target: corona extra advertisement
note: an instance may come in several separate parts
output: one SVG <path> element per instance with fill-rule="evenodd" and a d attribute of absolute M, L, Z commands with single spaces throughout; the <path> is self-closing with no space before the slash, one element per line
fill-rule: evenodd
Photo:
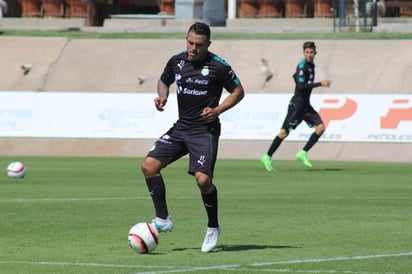
<path fill-rule="evenodd" d="M 156 111 L 153 100 L 157 94 L 92 93 L 33 92 L 0 92 L 0 137 L 93 138 L 131 138 L 156 139 L 169 128 L 178 119 L 177 110 L 176 95 L 171 93 L 164 112 Z M 412 94 L 373 95 L 369 94 L 312 94 L 311 103 L 321 116 L 327 129 L 320 141 L 328 142 L 381 142 L 408 143 L 412 142 Z M 222 125 L 222 139 L 251 140 L 272 140 L 279 130 L 283 122 L 291 94 L 249 94 L 235 107 L 222 114 L 220 118 Z M 288 141 L 306 141 L 314 130 L 303 121 L 288 137 Z"/>

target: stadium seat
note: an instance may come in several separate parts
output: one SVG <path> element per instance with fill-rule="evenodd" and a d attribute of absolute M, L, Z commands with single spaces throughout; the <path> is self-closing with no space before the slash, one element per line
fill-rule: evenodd
<path fill-rule="evenodd" d="M 85 18 L 86 20 L 86 24 L 90 26 L 94 25 L 95 15 L 95 8 L 94 4 L 90 1 L 84 0 L 67 0 L 68 10 L 68 17 L 73 18 Z"/>
<path fill-rule="evenodd" d="M 262 17 L 282 17 L 283 15 L 284 5 L 283 0 L 259 0 L 259 16 Z"/>
<path fill-rule="evenodd" d="M 20 0 L 20 2 L 22 9 L 22 17 L 39 17 L 43 16 L 42 4 L 41 0 Z"/>
<path fill-rule="evenodd" d="M 259 13 L 259 5 L 257 0 L 239 0 L 238 10 L 239 16 L 240 17 L 257 17 L 257 16 Z"/>
<path fill-rule="evenodd" d="M 285 0 L 285 17 L 307 17 L 307 4 L 305 0 Z"/>
<path fill-rule="evenodd" d="M 333 17 L 334 14 L 333 9 L 333 0 L 314 0 L 314 17 Z"/>
<path fill-rule="evenodd" d="M 157 1 L 159 8 L 160 12 L 163 12 L 169 15 L 174 15 L 175 13 L 175 0 L 157 0 Z"/>
<path fill-rule="evenodd" d="M 63 0 L 42 0 L 43 8 L 43 15 L 46 17 L 64 17 L 65 7 Z"/>

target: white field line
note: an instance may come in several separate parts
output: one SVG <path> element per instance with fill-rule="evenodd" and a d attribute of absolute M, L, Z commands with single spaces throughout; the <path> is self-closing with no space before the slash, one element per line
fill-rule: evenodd
<path fill-rule="evenodd" d="M 140 265 L 118 264 L 87 263 L 53 262 L 39 261 L 41 262 L 27 261 L 12 261 L 0 260 L 0 264 L 20 264 L 43 265 L 81 266 L 94 267 L 126 268 L 149 268 L 153 270 L 148 272 L 136 272 L 136 274 L 150 273 L 154 274 L 167 273 L 176 273 L 213 270 L 219 269 L 224 270 L 242 271 L 246 272 L 250 271 L 259 272 L 279 272 L 302 273 L 337 273 L 360 274 L 375 274 L 376 272 L 349 271 L 326 270 L 301 270 L 279 269 L 274 268 L 268 269 L 261 269 L 255 268 L 260 266 L 277 265 L 302 264 L 306 263 L 334 261 L 355 260 L 363 260 L 379 258 L 392 257 L 412 256 L 412 252 L 403 252 L 405 253 L 389 254 L 375 254 L 359 256 L 338 257 L 332 258 L 305 259 L 301 260 L 274 261 L 272 262 L 254 263 L 247 265 L 220 265 L 200 267 L 192 266 L 194 267 L 184 267 L 178 268 L 170 266 L 153 266 L 155 265 L 148 266 Z M 398 274 L 393 272 L 385 272 L 385 274 Z M 154 270 L 155 269 L 164 269 L 162 270 Z"/>
<path fill-rule="evenodd" d="M 67 262 L 50 262 L 42 261 L 38 262 L 32 261 L 1 261 L 0 259 L 0 264 L 20 264 L 24 265 L 28 264 L 29 265 L 42 265 L 63 266 L 77 266 L 98 267 L 120 268 L 160 268 L 169 269 L 173 269 L 176 267 L 166 266 L 152 266 L 154 265 L 148 266 L 140 265 L 118 264 L 111 264 L 93 263 Z"/>
<path fill-rule="evenodd" d="M 118 200 L 138 200 L 151 199 L 148 194 L 148 196 L 146 197 L 95 197 L 73 198 L 24 198 L 4 199 L 0 199 L 0 202 L 17 202 L 21 203 L 28 202 L 66 202 L 87 201 L 97 201 Z"/>
<path fill-rule="evenodd" d="M 308 270 L 286 269 L 275 269 L 271 268 L 269 269 L 257 269 L 259 270 L 254 269 L 253 268 L 253 272 L 260 272 L 281 273 L 312 273 L 321 274 L 323 273 L 328 274 L 332 273 L 333 274 L 400 274 L 402 273 L 388 272 L 373 272 L 357 271 L 343 270 L 345 271 L 339 270 Z M 232 271 L 240 272 L 240 271 L 244 272 L 249 273 L 252 269 L 248 268 L 237 268 Z M 232 270 L 232 269 L 226 269 L 228 270 Z"/>
<path fill-rule="evenodd" d="M 242 272 L 249 273 L 253 270 L 253 273 L 259 272 L 278 273 L 310 273 L 323 274 L 321 273 L 328 274 L 403 274 L 405 273 L 387 272 L 367 272 L 363 271 L 339 270 L 308 270 L 286 269 L 282 268 L 276 269 L 277 268 L 263 269 L 255 269 L 247 268 L 229 267 L 223 266 L 218 268 L 213 268 L 216 269 L 238 272 Z M 192 272 L 204 270 L 207 271 L 212 269 L 202 267 L 204 268 L 188 269 L 182 269 L 158 271 L 144 272 L 136 272 L 132 274 L 154 274 L 173 273 Z"/>
<path fill-rule="evenodd" d="M 338 257 L 334 258 L 312 259 L 298 260 L 280 261 L 268 262 L 256 263 L 250 265 L 252 266 L 262 266 L 269 265 L 290 264 L 296 264 L 307 263 L 320 262 L 335 261 L 356 260 L 374 259 L 376 258 L 393 257 L 412 256 L 412 252 L 404 252 L 406 253 L 388 254 L 375 254 L 360 256 Z"/>

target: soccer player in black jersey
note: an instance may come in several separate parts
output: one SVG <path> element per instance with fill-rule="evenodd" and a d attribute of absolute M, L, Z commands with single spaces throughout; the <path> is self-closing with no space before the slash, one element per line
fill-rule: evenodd
<path fill-rule="evenodd" d="M 186 39 L 186 50 L 171 57 L 167 63 L 158 81 L 157 88 L 158 97 L 154 99 L 155 106 L 158 111 L 163 111 L 169 95 L 169 86 L 176 81 L 178 110 L 178 119 L 169 130 L 158 139 L 141 164 L 141 169 L 144 175 L 148 189 L 154 204 L 156 215 L 152 222 L 159 232 L 172 231 L 174 225 L 169 215 L 166 200 L 165 184 L 161 172 L 164 167 L 189 153 L 189 162 L 188 173 L 193 175 L 199 188 L 208 219 L 206 234 L 201 248 L 201 252 L 209 252 L 216 246 L 220 232 L 218 220 L 218 204 L 217 189 L 213 182 L 213 175 L 217 155 L 220 132 L 219 115 L 236 105 L 244 96 L 244 90 L 239 79 L 228 63 L 208 50 L 211 43 L 209 26 L 203 23 L 196 23 L 189 27 Z M 223 88 L 229 92 L 228 96 L 220 102 Z"/>
<path fill-rule="evenodd" d="M 310 103 L 310 97 L 313 88 L 320 87 L 330 87 L 331 81 L 329 80 L 323 80 L 320 82 L 314 82 L 315 78 L 315 69 L 314 60 L 316 53 L 316 47 L 315 43 L 311 41 L 308 41 L 303 44 L 303 52 L 304 58 L 297 66 L 295 74 L 293 76 L 295 83 L 295 91 L 289 103 L 287 114 L 280 131 L 273 141 L 266 154 L 262 156 L 260 160 L 264 166 L 266 170 L 270 171 L 274 170 L 272 163 L 272 156 L 281 144 L 284 139 L 289 135 L 290 130 L 294 130 L 304 120 L 309 126 L 314 127 L 314 131 L 305 145 L 296 155 L 296 159 L 300 161 L 307 167 L 312 167 L 312 163 L 308 160 L 307 153 L 317 142 L 325 130 L 325 126 L 318 112 L 314 110 Z"/>

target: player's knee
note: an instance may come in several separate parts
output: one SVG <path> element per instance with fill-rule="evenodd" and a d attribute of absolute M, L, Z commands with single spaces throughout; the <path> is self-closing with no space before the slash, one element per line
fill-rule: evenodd
<path fill-rule="evenodd" d="M 283 129 L 279 132 L 278 137 L 281 139 L 283 139 L 287 137 L 289 133 L 289 132 L 284 129 Z"/>
<path fill-rule="evenodd" d="M 151 172 L 150 173 L 151 169 L 151 166 L 145 159 L 141 164 L 140 168 L 145 177 L 147 178 L 150 176 L 148 176 Z"/>
<path fill-rule="evenodd" d="M 142 172 L 143 173 L 145 178 L 150 178 L 155 176 L 159 174 L 161 165 L 159 161 L 155 159 L 147 157 L 146 157 L 143 162 L 142 162 L 140 167 Z"/>
<path fill-rule="evenodd" d="M 315 133 L 320 136 L 325 132 L 326 128 L 324 124 L 320 124 L 316 126 L 315 129 Z"/>
<path fill-rule="evenodd" d="M 210 176 L 204 173 L 200 172 L 196 172 L 195 175 L 196 182 L 198 186 L 202 193 L 210 193 L 213 189 L 213 185 L 211 181 Z"/>
<path fill-rule="evenodd" d="M 195 178 L 197 183 L 199 186 L 200 187 L 201 187 L 208 184 L 210 180 L 209 176 L 207 174 L 200 172 L 196 172 L 195 174 Z"/>

